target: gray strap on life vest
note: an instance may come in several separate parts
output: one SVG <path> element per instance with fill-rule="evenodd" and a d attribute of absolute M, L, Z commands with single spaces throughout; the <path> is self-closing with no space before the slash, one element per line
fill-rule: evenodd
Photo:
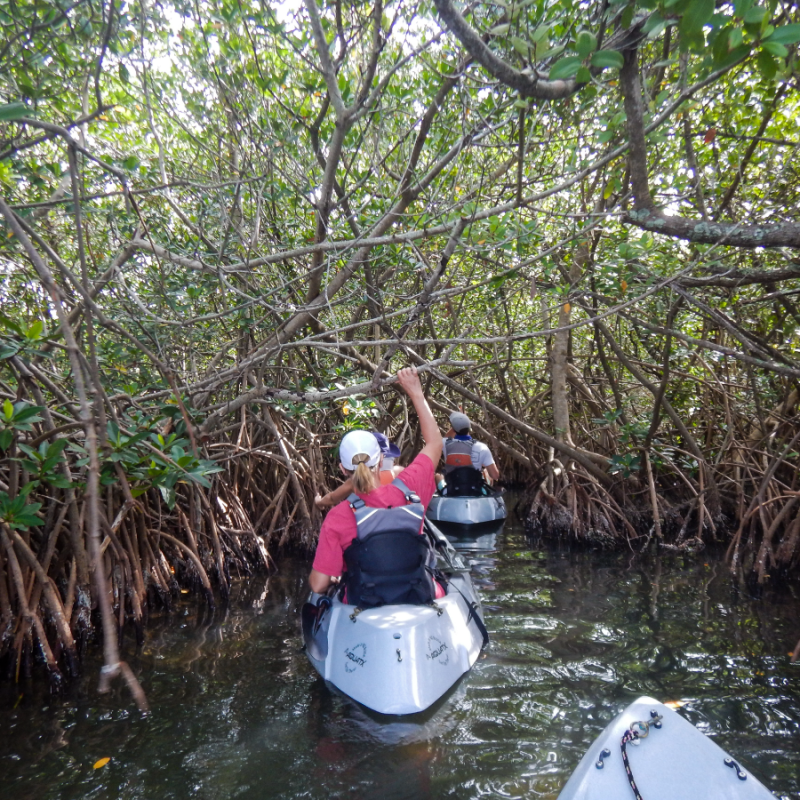
<path fill-rule="evenodd" d="M 363 499 L 353 492 L 348 496 L 347 501 L 354 513 L 357 525 L 362 522 L 374 513 L 378 509 L 367 506 Z"/>
<path fill-rule="evenodd" d="M 396 477 L 391 484 L 402 491 L 408 503 L 421 503 L 420 499 L 416 492 L 414 492 L 398 477 Z"/>
<path fill-rule="evenodd" d="M 370 507 L 356 493 L 352 493 L 348 496 L 347 501 L 353 511 L 357 525 L 358 537 L 362 538 L 382 528 L 385 523 L 382 518 L 370 519 L 379 512 L 387 512 L 391 515 L 395 515 L 399 512 L 404 520 L 406 514 L 415 520 L 416 525 L 421 525 L 424 515 L 424 509 L 418 495 L 414 492 L 398 477 L 390 484 L 395 486 L 403 492 L 406 504 L 390 508 Z M 402 521 L 400 526 L 404 528 L 407 523 Z"/>

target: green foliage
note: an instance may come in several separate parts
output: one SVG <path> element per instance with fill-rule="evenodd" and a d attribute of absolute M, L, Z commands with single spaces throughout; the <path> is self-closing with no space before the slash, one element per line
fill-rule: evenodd
<path fill-rule="evenodd" d="M 42 406 L 35 406 L 23 401 L 14 403 L 5 399 L 0 410 L 0 450 L 8 449 L 16 433 L 31 431 L 34 423 L 42 420 L 40 413 L 44 410 Z"/>
<path fill-rule="evenodd" d="M 11 529 L 25 530 L 31 527 L 40 526 L 44 523 L 36 514 L 41 507 L 42 503 L 28 503 L 26 495 L 20 494 L 12 499 L 5 491 L 0 491 L 0 519 Z"/>
<path fill-rule="evenodd" d="M 582 84 L 571 96 L 550 102 L 525 98 L 497 81 L 444 32 L 431 4 L 395 3 L 381 30 L 374 74 L 366 69 L 373 42 L 369 4 L 316 3 L 337 74 L 326 83 L 305 7 L 220 0 L 150 5 L 145 20 L 138 5 L 120 6 L 108 38 L 101 5 L 0 0 L 0 31 L 6 44 L 0 63 L 0 174 L 4 195 L 39 238 L 34 242 L 55 274 L 84 354 L 94 353 L 105 395 L 124 408 L 102 436 L 101 482 L 112 486 L 123 472 L 136 496 L 155 488 L 173 505 L 183 484 L 210 485 L 219 452 L 196 437 L 197 455 L 180 407 L 164 401 L 165 368 L 175 377 L 195 430 L 233 398 L 257 387 L 308 391 L 341 388 L 366 380 L 386 349 L 347 343 L 395 336 L 435 270 L 456 219 L 470 221 L 426 309 L 406 338 L 433 342 L 413 347 L 426 360 L 443 354 L 437 339 L 488 338 L 491 343 L 458 346 L 452 357 L 475 364 L 470 374 L 486 398 L 505 405 L 495 366 L 517 392 L 539 393 L 550 378 L 544 332 L 565 302 L 579 322 L 625 303 L 624 315 L 603 317 L 626 352 L 658 381 L 664 338 L 640 324 L 662 325 L 670 306 L 667 279 L 785 268 L 775 252 L 696 247 L 634 229 L 621 221 L 632 206 L 624 147 L 629 135 L 616 72 L 624 65 L 617 29 L 637 26 L 647 124 L 666 115 L 647 136 L 651 190 L 657 206 L 690 219 L 713 219 L 750 143 L 760 136 L 722 220 L 795 220 L 800 200 L 800 174 L 787 154 L 800 133 L 793 101 L 776 91 L 796 78 L 800 23 L 794 10 L 746 0 L 726 5 L 704 0 L 640 0 L 593 5 L 571 0 L 476 5 L 468 19 L 494 54 L 518 71 Z M 89 462 L 79 428 L 68 434 L 71 446 L 60 454 L 29 442 L 40 436 L 41 408 L 18 402 L 28 389 L 15 364 L 31 365 L 51 383 L 39 385 L 58 425 L 75 418 L 75 381 L 51 303 L 19 242 L 4 229 L 0 241 L 0 368 L 11 416 L 0 415 L 0 448 L 26 470 L 41 491 L 62 487 L 64 458 L 80 488 Z M 755 401 L 733 363 L 675 341 L 668 396 L 701 439 L 708 423 L 695 396 L 713 369 L 734 394 L 744 421 L 755 412 Z M 702 299 L 795 360 L 798 348 L 793 306 L 767 300 L 758 283 L 697 289 Z M 77 282 L 83 282 L 65 142 L 19 121 L 24 116 L 85 133 L 93 159 L 79 154 L 86 278 L 107 324 L 94 320 L 92 348 Z M 329 402 L 275 401 L 286 420 L 318 430 L 372 427 L 383 410 L 371 398 Z M 590 324 L 571 331 L 570 356 L 605 402 L 615 408 Z M 650 395 L 615 362 L 627 419 L 649 421 Z M 618 409 L 594 420 L 623 452 L 635 450 L 646 432 L 620 425 Z M 741 345 L 684 308 L 673 325 L 687 336 Z M 341 127 L 328 93 L 329 84 L 354 108 L 366 96 L 335 150 L 331 145 Z M 777 404 L 786 388 L 778 378 L 759 382 L 760 405 Z M 320 198 L 330 155 L 341 151 L 324 218 Z M 576 278 L 571 269 L 576 242 L 591 241 L 591 261 Z M 398 238 L 360 253 L 347 243 L 375 232 Z M 257 425 L 263 397 L 243 406 L 244 425 Z M 536 407 L 532 425 L 552 429 L 547 402 Z M 315 257 L 306 249 L 320 238 L 337 245 Z M 307 301 L 321 298 L 312 312 L 293 328 Z M 386 367 L 393 371 L 407 360 L 401 348 Z M 617 474 L 635 474 L 637 461 L 616 466 Z M 74 280 L 51 259 L 48 247 L 75 276 Z M 419 193 L 397 212 L 403 192 Z M 137 342 L 157 355 L 159 366 L 144 355 Z M 688 166 L 687 142 L 692 144 L 696 167 Z M 695 88 L 678 107 L 683 85 Z M 138 230 L 134 253 L 123 250 Z"/>
<path fill-rule="evenodd" d="M 27 470 L 34 484 L 45 483 L 53 487 L 66 488 L 70 486 L 71 482 L 65 475 L 61 473 L 60 466 L 64 461 L 62 454 L 68 443 L 68 439 L 60 438 L 50 443 L 41 442 L 36 450 L 22 443 L 18 444 L 19 450 L 28 457 L 20 460 L 23 468 Z"/>
<path fill-rule="evenodd" d="M 625 478 L 628 478 L 641 469 L 642 465 L 642 458 L 641 454 L 627 453 L 623 455 L 615 455 L 610 458 L 610 464 L 609 471 L 611 474 L 620 475 Z"/>
<path fill-rule="evenodd" d="M 17 101 L 0 105 L 0 121 L 9 121 L 19 119 L 25 116 L 27 112 L 27 108 L 24 103 Z"/>
<path fill-rule="evenodd" d="M 46 355 L 36 347 L 46 339 L 43 321 L 36 319 L 28 327 L 0 314 L 0 323 L 8 333 L 0 335 L 0 361 L 7 359 L 19 354 L 26 357 Z"/>
<path fill-rule="evenodd" d="M 576 76 L 582 64 L 582 56 L 567 56 L 562 58 L 553 65 L 550 70 L 549 75 L 549 80 L 555 80 L 572 78 Z"/>
<path fill-rule="evenodd" d="M 380 414 L 374 401 L 370 399 L 359 399 L 355 397 L 348 397 L 343 401 L 340 409 L 341 413 L 341 421 L 334 426 L 335 430 L 346 432 L 351 430 L 372 428 L 374 424 L 374 419 Z"/>
<path fill-rule="evenodd" d="M 623 66 L 624 58 L 620 52 L 611 50 L 601 50 L 592 54 L 591 59 L 591 65 L 600 68 L 612 68 L 619 69 Z"/>

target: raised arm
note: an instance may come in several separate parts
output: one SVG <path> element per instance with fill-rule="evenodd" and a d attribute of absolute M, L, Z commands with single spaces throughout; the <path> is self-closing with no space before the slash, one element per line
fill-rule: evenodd
<path fill-rule="evenodd" d="M 397 373 L 398 382 L 407 394 L 417 413 L 423 438 L 426 444 L 421 452 L 426 454 L 431 460 L 435 468 L 440 459 L 442 450 L 442 437 L 438 425 L 424 396 L 419 378 L 415 367 L 406 367 Z"/>

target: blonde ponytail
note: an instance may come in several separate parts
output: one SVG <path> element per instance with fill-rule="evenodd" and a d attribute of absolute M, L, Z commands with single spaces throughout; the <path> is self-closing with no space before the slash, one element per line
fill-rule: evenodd
<path fill-rule="evenodd" d="M 365 454 L 358 454 L 352 458 L 356 466 L 352 478 L 353 486 L 355 491 L 360 494 L 368 494 L 376 487 L 374 471 L 368 467 L 366 462 L 369 460 L 369 456 Z"/>

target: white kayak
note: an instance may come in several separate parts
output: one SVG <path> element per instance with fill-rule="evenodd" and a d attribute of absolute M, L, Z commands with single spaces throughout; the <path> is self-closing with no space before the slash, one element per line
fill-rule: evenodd
<path fill-rule="evenodd" d="M 428 517 L 437 525 L 456 526 L 466 529 L 482 530 L 498 525 L 506 519 L 506 507 L 502 495 L 460 496 L 451 497 L 437 493 L 432 499 L 427 512 Z"/>
<path fill-rule="evenodd" d="M 389 605 L 364 610 L 342 603 L 339 598 L 313 594 L 303 609 L 303 633 L 307 655 L 318 673 L 340 691 L 371 710 L 388 715 L 407 715 L 424 711 L 445 694 L 475 663 L 487 639 L 480 602 L 467 569 L 458 554 L 441 534 L 436 535 L 441 570 L 448 575 L 447 594 L 432 605 Z"/>
<path fill-rule="evenodd" d="M 642 800 L 775 800 L 774 796 L 736 760 L 681 716 L 665 705 L 649 697 L 641 697 L 629 706 L 610 723 L 590 747 L 558 796 L 558 800 L 633 800 L 637 797 L 631 785 L 631 778 Z M 630 774 L 626 771 L 621 746 L 624 736 L 631 739 L 625 745 Z"/>

